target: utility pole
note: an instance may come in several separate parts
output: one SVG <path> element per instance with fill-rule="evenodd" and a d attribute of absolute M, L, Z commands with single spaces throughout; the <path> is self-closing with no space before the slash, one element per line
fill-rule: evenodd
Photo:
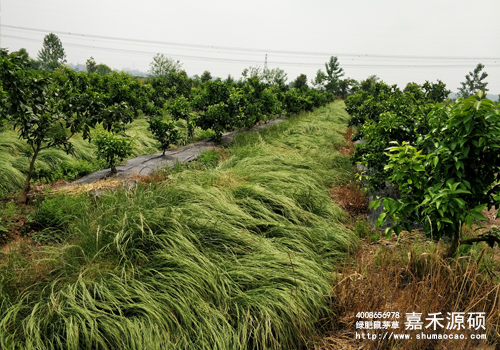
<path fill-rule="evenodd" d="M 268 70 L 267 69 L 267 55 L 266 53 L 265 58 L 264 71 Z"/>

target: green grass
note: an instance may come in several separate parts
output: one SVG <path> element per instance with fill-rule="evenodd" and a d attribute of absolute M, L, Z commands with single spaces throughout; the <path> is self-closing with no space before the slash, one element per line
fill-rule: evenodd
<path fill-rule="evenodd" d="M 53 198 L 38 208 L 40 218 L 46 218 L 44 235 L 52 227 L 57 230 L 60 243 L 36 248 L 25 247 L 3 256 L 0 276 L 0 348 L 21 349 L 305 349 L 316 336 L 320 320 L 328 316 L 329 283 L 333 265 L 340 262 L 357 243 L 355 236 L 340 223 L 345 214 L 331 201 L 327 189 L 333 185 L 346 182 L 351 175 L 349 161 L 334 150 L 344 142 L 339 132 L 345 129 L 346 118 L 342 103 L 338 102 L 311 113 L 303 114 L 258 133 L 240 134 L 227 150 L 229 158 L 223 161 L 213 154 L 204 155 L 198 164 L 183 165 L 168 171 L 167 182 L 140 184 L 133 190 L 110 192 L 101 197 Z"/>

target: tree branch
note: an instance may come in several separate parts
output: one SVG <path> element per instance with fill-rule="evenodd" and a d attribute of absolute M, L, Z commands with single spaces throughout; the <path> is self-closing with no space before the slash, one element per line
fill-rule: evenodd
<path fill-rule="evenodd" d="M 487 235 L 489 236 L 476 237 L 464 240 L 460 240 L 460 245 L 464 244 L 470 245 L 477 242 L 487 242 L 491 247 L 496 242 L 500 247 L 500 237 L 495 236 L 491 235 Z"/>
<path fill-rule="evenodd" d="M 75 132 L 72 132 L 70 135 L 63 139 L 58 141 L 59 142 L 50 142 L 45 146 L 40 148 L 40 150 L 42 150 L 50 148 L 55 147 L 60 144 L 63 144 L 69 142 L 70 139 L 74 136 Z"/>

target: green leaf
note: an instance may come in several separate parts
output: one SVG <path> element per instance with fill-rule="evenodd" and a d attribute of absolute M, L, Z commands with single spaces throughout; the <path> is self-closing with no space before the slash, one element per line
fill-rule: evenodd
<path fill-rule="evenodd" d="M 397 236 L 398 235 L 399 237 L 400 232 L 401 234 L 402 228 L 400 226 L 397 226 L 393 227 L 393 229 Z"/>
<path fill-rule="evenodd" d="M 398 207 L 396 202 L 392 200 L 389 200 L 388 203 L 389 211 L 388 215 L 392 215 L 397 209 Z"/>
<path fill-rule="evenodd" d="M 386 228 L 384 233 L 386 238 L 387 238 L 387 239 L 391 237 L 392 234 L 391 229 L 392 228 Z"/>
<path fill-rule="evenodd" d="M 465 224 L 468 226 L 470 226 L 472 222 L 473 217 L 470 214 L 466 216 L 465 220 Z"/>
<path fill-rule="evenodd" d="M 387 215 L 385 212 L 383 213 L 381 213 L 377 219 L 376 223 L 376 227 L 381 227 L 383 224 Z"/>
<path fill-rule="evenodd" d="M 466 146 L 468 147 L 463 148 L 463 152 L 462 150 L 464 156 L 467 157 L 470 150 L 470 147 Z"/>
<path fill-rule="evenodd" d="M 455 198 L 457 197 L 453 198 L 459 205 L 461 208 L 465 208 L 466 204 L 466 203 L 463 199 L 459 198 Z"/>
<path fill-rule="evenodd" d="M 472 209 L 471 211 L 478 212 L 482 211 L 482 210 L 486 209 L 487 205 L 486 202 L 485 204 L 481 204 Z"/>
<path fill-rule="evenodd" d="M 440 198 L 435 201 L 436 205 L 436 207 L 438 210 L 440 206 L 442 202 L 442 201 Z"/>
<path fill-rule="evenodd" d="M 374 209 L 373 210 L 377 209 L 380 205 L 381 200 L 380 202 L 380 200 L 374 200 L 376 201 L 372 201 L 370 204 L 370 210 Z"/>
<path fill-rule="evenodd" d="M 411 232 L 411 228 L 410 224 L 406 223 L 404 225 L 406 231 Z"/>
<path fill-rule="evenodd" d="M 473 210 L 470 214 L 470 215 L 478 220 L 484 221 L 487 220 L 482 214 L 478 212 L 473 212 Z"/>

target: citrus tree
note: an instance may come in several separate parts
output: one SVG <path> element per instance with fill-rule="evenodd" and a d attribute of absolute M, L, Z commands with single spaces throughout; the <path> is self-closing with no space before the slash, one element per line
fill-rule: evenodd
<path fill-rule="evenodd" d="M 246 78 L 246 84 L 242 87 L 243 99 L 242 103 L 243 121 L 244 126 L 250 127 L 261 121 L 267 121 L 274 116 L 280 113 L 281 109 L 281 103 L 278 99 L 277 94 L 266 84 L 257 77 L 252 77 Z"/>
<path fill-rule="evenodd" d="M 191 138 L 194 134 L 194 130 L 196 123 L 195 114 L 191 110 L 191 104 L 187 98 L 181 95 L 170 101 L 166 106 L 166 111 L 172 116 L 174 120 L 179 120 L 181 119 L 186 121 L 187 127 L 187 136 Z"/>
<path fill-rule="evenodd" d="M 19 133 L 19 137 L 25 140 L 30 149 L 29 156 L 30 160 L 20 200 L 26 201 L 37 158 L 41 151 L 50 148 L 60 148 L 71 154 L 73 149 L 71 139 L 74 134 L 81 132 L 84 139 L 91 139 L 91 129 L 100 123 L 105 130 L 117 133 L 124 130 L 126 124 L 133 120 L 134 114 L 129 102 L 134 100 L 130 96 L 129 82 L 122 75 L 113 74 L 103 77 L 97 74 L 77 73 L 65 66 L 53 71 L 33 70 L 27 54 L 7 54 L 3 52 L 0 58 L 0 75 L 5 103 L 2 114 L 8 114 L 14 128 Z M 117 149 L 117 157 L 120 158 L 121 150 Z"/>
<path fill-rule="evenodd" d="M 414 146 L 419 136 L 427 134 L 429 127 L 427 115 L 437 102 L 442 102 L 447 96 L 449 92 L 443 83 L 439 81 L 435 83 L 427 82 L 421 86 L 410 82 L 402 92 L 397 86 L 390 86 L 382 82 L 376 82 L 367 90 L 360 90 L 347 98 L 346 109 L 351 115 L 350 125 L 358 125 L 354 140 L 363 138 L 363 142 L 356 145 L 355 152 L 351 159 L 355 163 L 361 164 L 369 170 L 369 176 L 363 176 L 367 181 L 368 186 L 376 190 L 384 186 L 389 173 L 384 167 L 388 161 L 386 150 L 390 145 L 391 141 L 401 142 L 405 141 Z"/>
<path fill-rule="evenodd" d="M 93 142 L 97 147 L 96 154 L 97 158 L 105 161 L 110 169 L 111 174 L 116 174 L 117 172 L 116 166 L 118 162 L 123 160 L 130 156 L 133 150 L 133 139 L 126 137 L 121 137 L 110 132 L 103 131 L 95 134 Z"/>
<path fill-rule="evenodd" d="M 198 126 L 204 130 L 212 129 L 215 134 L 213 138 L 217 142 L 221 142 L 222 132 L 233 129 L 241 125 L 241 120 L 237 117 L 241 115 L 242 95 L 241 90 L 223 82 L 220 78 L 213 81 L 209 81 L 205 83 L 205 88 L 198 94 L 193 102 L 194 107 L 200 111 L 200 115 L 196 122 Z"/>
<path fill-rule="evenodd" d="M 70 112 L 64 98 L 68 89 L 69 80 L 65 79 L 61 80 L 56 79 L 51 73 L 29 69 L 29 61 L 27 55 L 10 54 L 0 58 L 0 78 L 2 82 L 2 87 L 6 94 L 5 98 L 8 109 L 6 113 L 10 116 L 14 129 L 18 131 L 19 137 L 25 140 L 29 147 L 29 166 L 26 172 L 25 183 L 21 194 L 20 201 L 25 202 L 30 188 L 30 183 L 35 167 L 35 163 L 40 152 L 45 149 L 55 147 L 64 149 L 69 154 L 72 150 L 71 137 L 76 133 L 82 130 L 85 121 L 74 113 L 74 108 Z"/>
<path fill-rule="evenodd" d="M 149 125 L 148 130 L 151 131 L 155 138 L 160 144 L 160 150 L 162 150 L 162 155 L 165 155 L 165 152 L 171 145 L 176 143 L 180 138 L 180 134 L 178 130 L 175 126 L 173 122 L 165 122 L 162 117 L 156 116 L 148 120 Z"/>
<path fill-rule="evenodd" d="M 382 201 L 385 211 L 379 216 L 377 224 L 381 225 L 387 217 L 391 217 L 395 224 L 392 228 L 398 235 L 403 227 L 410 232 L 412 222 L 422 224 L 426 233 L 437 238 L 444 236 L 451 237 L 450 255 L 454 253 L 459 243 L 470 244 L 470 240 L 460 240 L 462 224 L 471 225 L 486 219 L 481 213 L 482 209 L 494 207 L 498 209 L 500 205 L 500 122 L 500 107 L 489 99 L 482 99 L 483 95 L 481 90 L 477 95 L 449 104 L 437 104 L 428 115 L 429 132 L 419 137 L 414 147 L 407 142 L 397 143 L 389 149 L 389 161 L 385 167 L 390 173 L 389 180 L 397 185 L 402 197 L 398 200 L 387 198 Z M 500 238 L 489 233 L 480 238 L 489 243 L 500 242 Z M 380 205 L 381 200 L 373 202 L 373 206 Z M 390 234 L 390 227 L 385 233 Z"/>

